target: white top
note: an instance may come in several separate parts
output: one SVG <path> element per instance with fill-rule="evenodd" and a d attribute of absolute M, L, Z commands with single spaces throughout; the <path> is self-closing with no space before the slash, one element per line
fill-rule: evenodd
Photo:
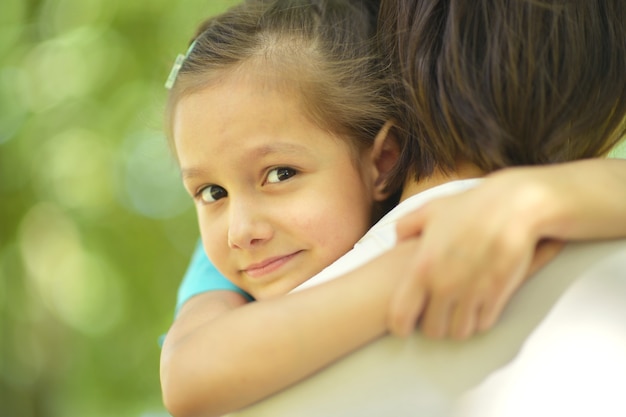
<path fill-rule="evenodd" d="M 477 185 L 482 179 L 469 179 L 449 182 L 432 188 L 412 196 L 401 202 L 382 218 L 355 244 L 354 248 L 315 276 L 299 286 L 293 292 L 319 284 L 343 275 L 355 269 L 373 259 L 394 246 L 396 242 L 396 224 L 398 220 L 433 199 L 461 192 Z"/>
<path fill-rule="evenodd" d="M 428 340 L 417 332 L 407 339 L 384 337 L 344 358 L 304 381 L 234 415 L 241 417 L 377 416 L 480 417 L 626 416 L 626 247 L 626 239 L 616 240 L 569 244 L 555 259 L 521 288 L 506 308 L 499 322 L 491 331 L 464 342 Z M 395 241 L 394 223 L 412 203 L 430 194 L 423 193 L 402 204 L 375 226 L 350 253 L 381 252 Z M 456 189 L 457 183 L 431 190 L 435 193 Z M 334 270 L 329 269 L 321 273 L 317 280 Z"/>

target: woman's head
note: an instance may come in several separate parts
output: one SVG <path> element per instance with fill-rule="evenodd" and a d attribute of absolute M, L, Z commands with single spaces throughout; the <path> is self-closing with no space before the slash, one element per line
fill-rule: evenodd
<path fill-rule="evenodd" d="M 622 0 L 394 0 L 384 1 L 381 7 L 381 37 L 390 62 L 403 81 L 396 87 L 408 110 L 401 124 L 411 130 L 412 138 L 404 163 L 420 178 L 432 174 L 434 169 L 453 170 L 458 158 L 471 162 L 486 172 L 508 166 L 560 162 L 603 155 L 624 135 L 626 106 L 626 3 Z"/>
<path fill-rule="evenodd" d="M 397 149 L 387 135 L 392 110 L 386 81 L 371 42 L 375 21 L 374 15 L 358 2 L 335 0 L 316 2 L 297 0 L 250 1 L 208 22 L 201 28 L 173 86 L 170 99 L 170 132 L 187 190 L 195 200 L 205 250 L 217 268 L 234 283 L 258 299 L 285 293 L 320 271 L 349 250 L 371 225 L 375 202 L 383 202 L 389 195 L 384 177 L 395 161 Z"/>

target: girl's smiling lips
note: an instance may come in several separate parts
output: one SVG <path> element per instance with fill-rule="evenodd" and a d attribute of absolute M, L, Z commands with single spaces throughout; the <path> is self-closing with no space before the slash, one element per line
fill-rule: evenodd
<path fill-rule="evenodd" d="M 248 275 L 253 278 L 259 278 L 272 272 L 276 271 L 292 259 L 302 251 L 297 251 L 287 255 L 278 256 L 266 259 L 258 263 L 252 264 L 241 270 Z"/>

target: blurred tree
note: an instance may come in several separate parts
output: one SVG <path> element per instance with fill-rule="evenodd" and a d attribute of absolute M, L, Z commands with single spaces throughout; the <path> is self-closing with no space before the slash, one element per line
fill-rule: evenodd
<path fill-rule="evenodd" d="M 188 0 L 182 3 L 160 0 L 111 1 L 99 0 L 2 0 L 0 7 L 0 255 L 0 417 L 50 417 L 149 416 L 166 415 L 161 403 L 158 375 L 158 337 L 167 330 L 172 318 L 176 289 L 198 235 L 191 200 L 185 196 L 161 129 L 161 115 L 165 93 L 163 86 L 176 53 L 184 50 L 200 20 L 233 4 L 235 0 Z"/>

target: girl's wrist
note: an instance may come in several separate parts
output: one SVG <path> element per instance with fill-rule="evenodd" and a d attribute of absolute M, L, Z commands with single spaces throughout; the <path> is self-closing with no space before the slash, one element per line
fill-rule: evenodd
<path fill-rule="evenodd" d="M 529 168 L 524 167 L 506 169 L 492 175 L 499 176 L 501 183 L 500 187 L 503 193 L 509 193 L 512 189 L 511 202 L 511 214 L 509 218 L 516 224 L 510 226 L 517 228 L 520 234 L 530 240 L 537 242 L 544 238 L 560 236 L 559 230 L 565 226 L 567 214 L 563 198 L 557 195 L 554 185 L 546 179 L 550 173 L 541 168 L 533 167 Z"/>

